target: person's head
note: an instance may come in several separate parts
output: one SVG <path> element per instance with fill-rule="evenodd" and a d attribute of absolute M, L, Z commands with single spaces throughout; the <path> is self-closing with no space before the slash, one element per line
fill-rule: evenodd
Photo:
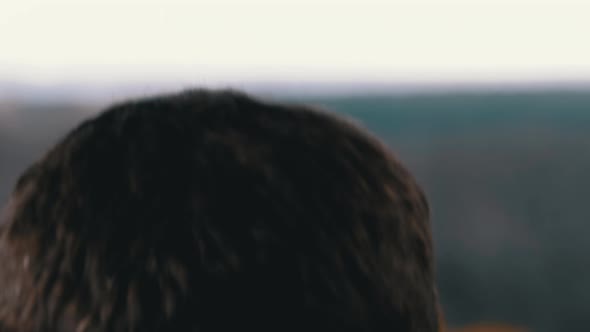
<path fill-rule="evenodd" d="M 437 303 L 428 205 L 423 193 L 412 176 L 381 142 L 347 120 L 304 106 L 261 102 L 238 92 L 200 90 L 131 101 L 114 106 L 73 130 L 18 180 L 7 210 L 0 245 L 0 325 L 8 330 L 45 332 L 92 331 L 301 331 L 434 332 L 437 328 Z"/>

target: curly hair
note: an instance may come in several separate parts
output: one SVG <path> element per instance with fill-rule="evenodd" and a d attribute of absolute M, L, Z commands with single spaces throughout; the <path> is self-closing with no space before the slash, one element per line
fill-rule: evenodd
<path fill-rule="evenodd" d="M 350 120 L 304 105 L 262 101 L 234 90 L 194 90 L 128 101 L 114 105 L 78 126 L 24 173 L 15 186 L 0 239 L 0 283 L 0 330 L 25 332 L 140 331 L 232 331 L 239 329 L 262 331 L 360 331 L 433 332 L 437 330 L 437 300 L 428 201 L 410 172 L 395 158 L 385 145 Z"/>

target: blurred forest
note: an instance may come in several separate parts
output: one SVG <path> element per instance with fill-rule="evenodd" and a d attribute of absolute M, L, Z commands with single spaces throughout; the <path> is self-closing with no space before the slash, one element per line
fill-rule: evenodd
<path fill-rule="evenodd" d="M 590 260 L 585 256 L 590 250 L 586 222 L 590 221 L 590 211 L 585 200 L 590 197 L 590 91 L 461 92 L 405 95 L 374 94 L 363 96 L 291 96 L 276 99 L 309 103 L 351 116 L 385 140 L 416 176 L 427 192 L 432 208 L 432 220 L 436 245 L 438 276 L 445 316 L 451 327 L 482 321 L 500 321 L 529 327 L 533 331 L 582 331 L 590 322 Z M 0 104 L 0 203 L 5 202 L 18 174 L 70 128 L 105 105 L 100 103 L 83 104 L 56 100 L 46 102 L 3 100 Z"/>

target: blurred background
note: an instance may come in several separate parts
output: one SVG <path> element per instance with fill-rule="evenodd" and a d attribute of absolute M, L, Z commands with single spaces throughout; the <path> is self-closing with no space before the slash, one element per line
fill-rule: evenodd
<path fill-rule="evenodd" d="M 587 257 L 590 213 L 586 200 L 590 197 L 590 48 L 590 3 L 579 1 L 482 1 L 424 0 L 402 1 L 348 0 L 249 1 L 106 0 L 98 1 L 3 0 L 0 4 L 0 204 L 5 203 L 19 173 L 76 124 L 114 101 L 194 87 L 232 87 L 277 100 L 307 102 L 353 117 L 382 138 L 411 169 L 425 189 L 432 205 L 439 285 L 446 318 L 452 327 L 478 322 L 502 322 L 529 327 L 532 331 L 586 331 L 590 321 L 590 261 Z"/>

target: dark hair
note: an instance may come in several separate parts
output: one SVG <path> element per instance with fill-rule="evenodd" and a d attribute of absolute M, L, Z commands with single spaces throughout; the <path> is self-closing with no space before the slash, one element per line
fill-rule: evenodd
<path fill-rule="evenodd" d="M 437 299 L 433 267 L 433 254 L 427 201 L 411 174 L 394 158 L 383 144 L 349 121 L 306 106 L 263 102 L 234 91 L 196 90 L 132 101 L 113 106 L 76 128 L 27 171 L 16 184 L 2 237 L 4 255 L 1 272 L 0 323 L 19 331 L 237 331 L 361 331 L 432 332 L 437 330 Z"/>

